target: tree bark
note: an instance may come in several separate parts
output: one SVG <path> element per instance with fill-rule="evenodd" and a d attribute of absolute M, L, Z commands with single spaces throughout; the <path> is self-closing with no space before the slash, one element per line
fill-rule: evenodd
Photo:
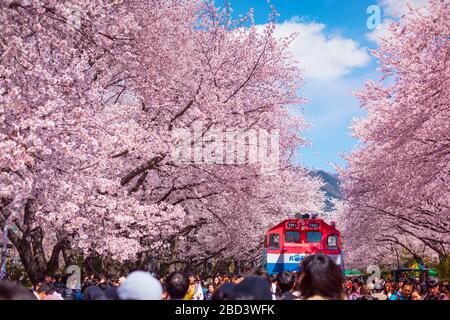
<path fill-rule="evenodd" d="M 44 232 L 40 226 L 33 227 L 36 211 L 35 199 L 29 198 L 25 205 L 23 217 L 23 225 L 18 225 L 19 230 L 23 233 L 21 235 L 11 230 L 8 231 L 8 237 L 11 242 L 18 252 L 22 263 L 32 283 L 36 284 L 43 278 L 45 274 L 54 274 L 58 268 L 59 264 L 59 256 L 61 251 L 67 242 L 65 239 L 58 241 L 52 249 L 52 253 L 48 261 L 43 246 Z"/>

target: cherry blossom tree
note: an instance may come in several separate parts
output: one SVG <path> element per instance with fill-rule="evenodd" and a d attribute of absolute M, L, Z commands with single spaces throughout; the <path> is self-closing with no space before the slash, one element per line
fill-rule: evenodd
<path fill-rule="evenodd" d="M 392 35 L 382 41 L 380 48 L 373 54 L 378 58 L 383 76 L 379 82 L 368 82 L 364 90 L 355 94 L 368 113 L 367 118 L 355 121 L 352 132 L 361 142 L 359 148 L 347 157 L 349 167 L 342 172 L 347 203 L 345 218 L 346 251 L 351 252 L 352 260 L 362 264 L 384 260 L 395 261 L 396 252 L 402 252 L 418 259 L 425 256 L 445 257 L 449 253 L 450 237 L 450 135 L 450 78 L 449 3 L 445 1 L 431 0 L 426 11 L 411 8 L 409 14 L 391 26 Z"/>
<path fill-rule="evenodd" d="M 265 228 L 283 218 L 287 210 L 319 210 L 323 201 L 319 181 L 308 177 L 304 169 L 291 165 L 295 149 L 305 143 L 298 133 L 305 127 L 304 118 L 289 116 L 287 106 L 300 105 L 305 101 L 297 95 L 303 79 L 287 51 L 290 39 L 277 40 L 273 37 L 274 17 L 262 33 L 255 28 L 251 15 L 233 21 L 229 5 L 220 10 L 212 3 L 192 0 L 172 1 L 54 1 L 8 1 L 1 2 L 0 62 L 0 222 L 14 225 L 18 230 L 7 233 L 33 282 L 45 273 L 56 271 L 61 252 L 69 259 L 73 248 L 87 255 L 95 253 L 123 261 L 150 254 L 169 264 L 180 263 L 186 268 L 200 266 L 211 258 L 248 258 L 259 251 Z M 210 134 L 216 129 L 238 129 L 243 135 L 258 129 L 279 133 L 278 169 L 270 174 L 262 173 L 260 163 L 250 163 L 246 157 L 243 163 L 204 162 Z M 202 160 L 179 164 L 172 156 L 179 142 L 173 137 L 177 127 L 194 132 L 197 123 L 202 123 L 201 135 L 192 143 L 203 150 Z M 247 152 L 251 147 L 249 141 L 242 146 Z"/>

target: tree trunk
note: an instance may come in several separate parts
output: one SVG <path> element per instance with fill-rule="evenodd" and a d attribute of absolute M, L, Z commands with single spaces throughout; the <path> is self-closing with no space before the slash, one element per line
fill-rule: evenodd
<path fill-rule="evenodd" d="M 33 227 L 36 212 L 35 201 L 32 197 L 27 200 L 24 210 L 23 221 L 20 223 L 16 221 L 16 225 L 21 232 L 21 235 L 11 230 L 8 231 L 8 237 L 18 252 L 22 263 L 32 283 L 35 284 L 41 281 L 45 274 L 54 274 L 58 268 L 59 260 L 59 255 L 62 249 L 67 242 L 66 240 L 61 240 L 57 242 L 53 248 L 50 260 L 46 257 L 43 245 L 44 233 L 41 227 Z"/>

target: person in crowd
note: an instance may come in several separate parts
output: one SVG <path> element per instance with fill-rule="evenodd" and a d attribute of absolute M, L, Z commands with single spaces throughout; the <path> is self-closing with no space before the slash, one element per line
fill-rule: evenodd
<path fill-rule="evenodd" d="M 264 278 L 257 276 L 251 276 L 246 278 L 239 284 L 235 286 L 232 295 L 234 299 L 232 300 L 273 300 L 272 296 L 271 285 Z"/>
<path fill-rule="evenodd" d="M 236 286 L 236 285 L 232 283 L 225 283 L 216 288 L 212 296 L 212 300 L 222 300 L 220 301 L 229 300 L 233 300 L 234 298 L 234 290 Z"/>
<path fill-rule="evenodd" d="M 360 294 L 357 300 L 377 300 L 376 298 L 372 296 L 373 288 L 374 290 L 374 284 L 372 283 L 368 283 L 370 284 L 363 284 L 360 288 L 359 292 Z"/>
<path fill-rule="evenodd" d="M 106 298 L 106 299 L 111 300 L 119 300 L 119 296 L 118 295 L 117 290 L 120 285 L 119 279 L 121 279 L 117 276 L 111 276 L 110 279 L 109 283 L 103 291 Z"/>
<path fill-rule="evenodd" d="M 196 292 L 196 280 L 194 274 L 191 272 L 187 272 L 188 282 L 189 280 L 189 286 L 188 291 L 185 297 L 184 296 L 184 300 L 193 300 Z"/>
<path fill-rule="evenodd" d="M 299 288 L 303 298 L 307 300 L 343 300 L 344 298 L 342 284 L 343 282 L 342 271 L 329 256 L 322 254 L 307 256 L 301 263 L 301 267 L 302 271 L 300 277 L 300 281 Z"/>
<path fill-rule="evenodd" d="M 49 285 L 53 284 L 54 283 L 54 279 L 52 275 L 47 273 L 47 274 L 44 275 L 43 283 Z"/>
<path fill-rule="evenodd" d="M 396 284 L 395 284 L 390 281 L 389 281 L 385 283 L 384 288 L 384 293 L 388 298 L 389 299 L 392 295 L 393 294 L 397 291 L 396 288 Z"/>
<path fill-rule="evenodd" d="M 418 283 L 415 288 L 415 289 L 413 290 L 418 292 L 420 296 L 422 296 L 426 293 L 425 292 L 423 285 L 422 285 L 419 283 Z"/>
<path fill-rule="evenodd" d="M 215 277 L 214 276 L 213 283 L 214 288 L 217 288 L 222 284 L 220 279 L 219 277 Z"/>
<path fill-rule="evenodd" d="M 262 268 L 256 268 L 247 275 L 248 276 L 256 276 L 260 277 L 264 279 L 270 284 L 272 284 L 272 280 L 271 276 L 267 273 L 267 271 Z"/>
<path fill-rule="evenodd" d="M 62 295 L 65 289 L 65 285 L 62 280 L 62 275 L 60 274 L 55 274 L 54 277 L 55 281 L 54 284 L 53 284 L 57 292 L 61 295 Z"/>
<path fill-rule="evenodd" d="M 167 286 L 165 282 L 161 284 L 163 293 L 162 292 L 161 299 L 162 300 L 169 300 L 169 296 L 167 290 Z"/>
<path fill-rule="evenodd" d="M 39 288 L 37 291 L 39 301 L 40 300 L 64 300 L 62 296 L 56 292 L 56 289 L 53 284 L 49 283 L 43 283 Z"/>
<path fill-rule="evenodd" d="M 106 276 L 102 275 L 99 275 L 97 285 L 102 291 L 105 291 L 109 286 L 109 282 Z"/>
<path fill-rule="evenodd" d="M 38 301 L 39 300 L 39 296 L 38 291 L 40 287 L 42 284 L 42 282 L 38 282 L 33 284 L 31 289 L 32 293 L 35 297 Z"/>
<path fill-rule="evenodd" d="M 409 281 L 404 278 L 400 278 L 397 284 L 398 286 L 398 288 L 402 288 L 404 283 L 405 283 L 405 281 L 411 282 L 411 283 L 413 282 L 409 280 Z"/>
<path fill-rule="evenodd" d="M 169 300 L 180 300 L 184 299 L 188 292 L 189 288 L 189 278 L 184 273 L 178 272 L 173 272 L 166 278 L 166 282 L 168 297 Z"/>
<path fill-rule="evenodd" d="M 404 279 L 401 281 L 402 285 L 400 288 L 396 293 L 392 294 L 388 300 L 410 300 L 410 297 L 413 290 L 413 286 L 411 281 L 407 279 Z"/>
<path fill-rule="evenodd" d="M 203 287 L 202 289 L 201 281 L 199 277 L 198 276 L 195 280 L 194 285 L 194 294 L 192 298 L 192 300 L 204 300 Z"/>
<path fill-rule="evenodd" d="M 411 300 L 423 300 L 422 297 L 421 293 L 419 291 L 415 290 L 414 290 L 411 295 Z"/>
<path fill-rule="evenodd" d="M 443 293 L 447 295 L 449 290 L 448 287 L 449 289 L 449 283 L 448 281 L 444 281 L 441 283 L 441 287 L 440 289 L 441 293 Z"/>
<path fill-rule="evenodd" d="M 427 283 L 427 292 L 423 298 L 425 300 L 447 300 L 448 298 L 446 294 L 445 293 L 441 293 L 439 289 L 439 281 L 438 281 L 434 279 L 430 279 Z"/>
<path fill-rule="evenodd" d="M 128 275 L 123 283 L 118 287 L 117 292 L 118 296 L 120 300 L 160 300 L 163 292 L 160 282 L 149 273 L 142 271 L 134 271 Z"/>
<path fill-rule="evenodd" d="M 276 300 L 294 300 L 298 298 L 291 293 L 295 285 L 295 280 L 296 280 L 293 274 L 287 271 L 284 271 L 284 272 L 278 275 L 277 281 L 277 285 L 279 289 L 279 291 L 276 296 Z"/>
<path fill-rule="evenodd" d="M 233 278 L 233 283 L 237 285 L 244 280 L 244 276 L 241 274 L 239 274 L 234 277 Z"/>
<path fill-rule="evenodd" d="M 108 276 L 107 285 L 105 289 L 104 288 L 105 296 L 109 299 L 114 300 L 118 300 L 117 289 L 123 281 L 122 282 L 120 281 L 121 277 L 118 275 L 110 275 Z"/>
<path fill-rule="evenodd" d="M 360 289 L 361 291 L 361 285 L 362 287 L 363 283 L 360 279 L 356 278 L 352 281 L 352 286 L 351 293 L 348 297 L 349 300 L 357 300 L 360 298 L 361 294 Z"/>
<path fill-rule="evenodd" d="M 204 296 L 204 300 L 212 300 L 213 295 L 215 291 L 214 285 L 212 284 L 208 284 L 207 287 L 207 289 Z"/>
<path fill-rule="evenodd" d="M 104 292 L 100 287 L 96 286 L 90 286 L 86 288 L 83 293 L 83 300 L 106 300 L 106 297 Z"/>
<path fill-rule="evenodd" d="M 29 291 L 11 281 L 3 280 L 4 281 L 0 281 L 0 300 L 35 300 L 38 298 L 35 296 Z"/>
<path fill-rule="evenodd" d="M 98 283 L 94 280 L 90 278 L 88 278 L 83 284 L 81 288 L 81 292 L 84 294 L 85 289 L 91 286 L 96 286 L 97 284 Z"/>
<path fill-rule="evenodd" d="M 297 299 L 300 299 L 301 297 L 301 293 L 299 287 L 300 289 L 300 275 L 302 274 L 297 272 L 293 275 L 295 275 L 295 282 L 294 287 L 292 291 L 293 296 Z"/>
<path fill-rule="evenodd" d="M 206 280 L 205 280 L 201 282 L 202 290 L 204 298 L 205 299 L 206 299 L 205 296 L 208 290 L 209 282 Z"/>
<path fill-rule="evenodd" d="M 278 277 L 279 276 L 275 274 L 270 277 L 271 288 L 272 296 L 272 300 L 276 300 L 276 297 L 279 292 L 279 289 L 277 285 Z"/>
<path fill-rule="evenodd" d="M 372 293 L 372 297 L 373 297 L 378 300 L 387 300 L 387 295 L 383 293 L 383 287 L 381 283 L 381 282 L 374 284 L 374 289 Z"/>
<path fill-rule="evenodd" d="M 399 284 L 398 284 L 395 282 L 391 282 L 392 292 L 392 294 L 394 294 L 398 292 L 400 288 Z"/>

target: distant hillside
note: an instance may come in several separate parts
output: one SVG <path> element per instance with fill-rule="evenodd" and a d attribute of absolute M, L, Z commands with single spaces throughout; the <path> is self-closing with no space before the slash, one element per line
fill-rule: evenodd
<path fill-rule="evenodd" d="M 321 189 L 325 194 L 327 198 L 326 201 L 326 206 L 325 211 L 332 211 L 334 207 L 330 200 L 332 198 L 340 200 L 343 198 L 341 190 L 341 182 L 337 174 L 330 173 L 320 170 L 313 170 L 308 174 L 313 177 L 320 177 L 325 184 Z"/>

